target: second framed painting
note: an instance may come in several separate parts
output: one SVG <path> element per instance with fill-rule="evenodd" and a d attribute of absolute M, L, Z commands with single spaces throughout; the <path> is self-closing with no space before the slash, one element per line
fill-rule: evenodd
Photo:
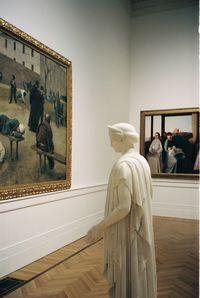
<path fill-rule="evenodd" d="M 141 111 L 141 116 L 140 131 L 141 135 L 140 144 L 140 152 L 148 161 L 151 171 L 152 177 L 175 178 L 199 178 L 199 172 L 200 161 L 199 150 L 199 108 L 186 108 L 184 109 L 154 110 L 146 111 Z"/>
<path fill-rule="evenodd" d="M 67 59 L 48 47 L 16 27 L 0 18 L 0 200 L 10 199 L 30 195 L 50 192 L 70 188 L 71 182 L 72 121 L 72 63 Z"/>

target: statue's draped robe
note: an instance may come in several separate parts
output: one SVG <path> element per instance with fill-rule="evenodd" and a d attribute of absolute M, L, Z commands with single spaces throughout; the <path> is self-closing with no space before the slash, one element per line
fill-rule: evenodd
<path fill-rule="evenodd" d="M 110 287 L 110 296 L 117 298 L 157 298 L 157 292 L 156 268 L 155 259 L 155 255 L 151 203 L 152 189 L 150 169 L 146 160 L 138 153 L 131 149 L 118 160 L 114 165 L 110 175 L 105 210 L 105 218 L 119 205 L 118 190 L 119 183 L 123 183 L 129 189 L 131 196 L 131 208 L 129 214 L 122 220 L 106 229 L 104 233 L 105 263 L 105 271 Z"/>

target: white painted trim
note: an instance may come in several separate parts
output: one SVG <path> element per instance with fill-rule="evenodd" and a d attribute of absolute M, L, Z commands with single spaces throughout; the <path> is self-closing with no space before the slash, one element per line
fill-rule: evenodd
<path fill-rule="evenodd" d="M 0 277 L 4 276 L 64 246 L 84 236 L 91 226 L 102 220 L 104 212 L 104 200 L 106 193 L 107 185 L 101 185 L 69 190 L 62 192 L 51 193 L 43 195 L 38 195 L 31 197 L 2 201 L 0 203 L 0 212 L 2 216 L 2 224 L 4 224 L 4 217 L 7 224 L 5 232 L 10 233 L 4 239 L 0 246 Z M 37 206 L 41 206 L 43 214 L 50 212 L 56 208 L 58 217 L 51 226 L 51 216 L 44 217 L 46 221 L 46 226 L 40 222 L 41 216 L 39 222 L 36 222 L 36 230 L 34 227 L 34 219 L 37 220 L 38 210 Z M 24 208 L 30 209 L 28 211 L 32 216 L 30 219 L 30 229 L 33 225 L 33 231 L 29 230 L 29 226 L 20 228 L 20 223 L 18 221 L 20 214 L 24 214 Z M 15 230 L 14 226 L 17 221 L 17 234 L 14 241 L 10 238 Z M 77 204 L 80 209 L 74 209 Z M 88 204 L 88 208 L 85 208 L 85 204 Z M 9 217 L 9 223 L 7 220 Z"/>
<path fill-rule="evenodd" d="M 83 237 L 88 229 L 93 225 L 100 221 L 103 217 L 103 210 L 92 215 L 75 221 L 40 234 L 20 242 L 16 243 L 13 245 L 0 249 L 0 278 L 42 257 L 72 242 Z"/>
<path fill-rule="evenodd" d="M 152 205 L 153 215 L 182 218 L 191 219 L 199 219 L 199 180 L 181 180 L 153 179 L 153 200 Z"/>
<path fill-rule="evenodd" d="M 35 233 L 31 233 L 29 237 L 26 228 L 23 235 L 20 232 L 15 243 L 9 241 L 4 239 L 4 243 L 0 247 L 0 277 L 4 276 L 54 251 L 84 236 L 89 228 L 101 220 L 104 212 L 103 207 L 106 195 L 107 185 L 102 185 L 90 186 L 83 188 L 72 189 L 67 191 L 34 196 L 32 197 L 3 201 L 0 202 L 0 214 L 4 216 L 7 224 L 7 213 L 9 217 L 9 225 L 8 229 L 14 230 L 13 226 L 17 218 L 25 208 L 29 208 L 33 217 L 37 216 L 38 209 L 33 208 L 40 205 L 45 209 L 42 212 L 50 210 L 56 206 L 58 212 L 62 213 L 62 224 L 59 224 L 59 219 L 53 227 L 48 229 L 48 221 L 47 224 L 47 230 L 36 229 Z M 198 190 L 198 181 L 157 180 L 153 178 L 153 186 L 155 195 L 155 199 L 152 204 L 153 215 L 170 217 L 174 217 L 192 219 L 198 219 L 198 215 L 197 200 L 187 199 L 187 193 L 196 194 Z M 72 220 L 68 220 L 63 217 L 62 209 L 64 205 L 67 208 L 72 208 L 73 215 Z M 89 204 L 84 212 L 84 216 L 80 219 L 80 213 L 73 212 L 73 208 L 77 203 L 80 209 L 85 208 L 85 204 Z M 165 198 L 165 192 L 173 193 L 174 200 L 168 201 Z"/>
<path fill-rule="evenodd" d="M 103 184 L 103 185 L 90 186 L 67 190 L 68 191 L 61 191 L 43 194 L 36 195 L 29 197 L 24 197 L 7 200 L 0 201 L 0 213 L 3 213 L 12 211 L 25 208 L 30 207 L 46 204 L 58 201 L 69 199 L 76 197 L 84 196 L 90 194 L 105 191 L 107 188 L 107 184 Z"/>
<path fill-rule="evenodd" d="M 154 204 L 154 201 L 152 205 L 153 215 L 156 216 L 173 217 L 187 219 L 194 219 L 198 220 L 199 216 L 198 208 L 195 207 L 195 206 L 187 204 L 182 205 L 178 204 L 164 204 L 155 202 Z"/>
<path fill-rule="evenodd" d="M 189 188 L 198 189 L 199 187 L 199 181 L 198 179 L 194 180 L 187 180 L 169 179 L 159 179 L 153 178 L 152 181 L 153 187 L 170 187 L 179 188 Z"/>
<path fill-rule="evenodd" d="M 21 252 L 22 250 L 26 250 L 35 245 L 36 246 L 40 246 L 49 242 L 51 242 L 51 239 L 57 239 L 63 236 L 71 233 L 75 230 L 79 229 L 80 227 L 82 228 L 91 224 L 92 223 L 96 222 L 103 217 L 103 211 L 101 211 L 85 217 L 55 228 L 50 230 L 46 232 L 41 233 L 27 239 L 6 247 L 0 249 L 0 260 L 16 254 L 16 252 Z"/>

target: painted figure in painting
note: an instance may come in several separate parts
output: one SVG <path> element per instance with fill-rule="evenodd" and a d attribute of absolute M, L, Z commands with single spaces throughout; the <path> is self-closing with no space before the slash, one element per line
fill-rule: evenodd
<path fill-rule="evenodd" d="M 117 160 L 112 169 L 109 179 L 105 209 L 105 215 L 104 220 L 89 230 L 87 237 L 88 241 L 98 241 L 104 232 L 104 265 L 105 271 L 109 284 L 109 295 L 113 298 L 145 298 L 149 297 L 153 298 L 157 297 L 156 269 L 151 207 L 152 190 L 151 175 L 149 165 L 145 158 L 135 151 L 134 145 L 138 140 L 138 135 L 132 125 L 124 123 L 120 123 L 108 127 L 111 144 L 115 151 L 121 153 L 121 157 Z"/>
<path fill-rule="evenodd" d="M 53 153 L 54 151 L 53 135 L 50 123 L 51 118 L 49 114 L 47 114 L 46 113 L 44 122 L 39 125 L 36 135 L 36 143 L 37 147 L 43 151 Z M 54 168 L 54 161 L 51 157 L 47 157 L 48 159 L 49 164 L 49 168 L 52 169 Z"/>
<path fill-rule="evenodd" d="M 71 106 L 72 108 L 71 73 L 72 63 L 67 59 L 15 27 L 4 20 L 0 19 L 0 130 L 0 170 L 1 174 L 0 185 L 0 196 L 9 198 L 36 193 L 44 192 L 55 189 L 68 188 L 70 184 L 71 174 Z M 55 116 L 54 101 L 57 97 L 60 99 L 62 106 L 56 110 L 57 114 Z M 39 139 L 38 146 L 46 151 L 44 154 L 36 146 L 36 134 Z M 54 97 L 49 100 L 48 94 L 54 94 Z M 45 114 L 51 115 L 51 120 L 47 117 L 45 118 Z M 24 135 L 25 128 L 23 124 L 27 125 L 26 134 Z M 54 152 L 54 143 L 56 146 L 56 153 Z M 58 113 L 59 123 L 56 117 Z M 37 155 L 38 151 L 42 155 Z M 68 114 L 68 122 L 66 119 Z"/>
<path fill-rule="evenodd" d="M 43 121 L 44 111 L 45 97 L 44 87 L 42 85 L 40 88 L 41 97 L 40 104 L 39 120 L 40 123 L 44 122 Z"/>
<path fill-rule="evenodd" d="M 165 155 L 165 172 L 168 173 L 174 173 L 176 172 L 177 164 L 177 160 L 175 156 L 175 147 L 173 146 L 172 137 L 173 137 L 171 132 L 168 132 L 167 134 L 167 138 L 164 144 L 164 149 L 166 154 Z"/>
<path fill-rule="evenodd" d="M 186 137 L 184 138 L 181 134 L 178 128 L 176 128 L 173 132 L 173 139 L 172 139 L 174 147 L 176 148 L 177 169 L 177 173 L 182 173 L 187 172 L 192 170 L 192 160 L 191 162 L 192 156 L 193 146 Z"/>
<path fill-rule="evenodd" d="M 12 75 L 12 80 L 10 82 L 10 99 L 9 103 L 12 103 L 12 99 L 14 99 L 16 104 L 17 102 L 16 94 L 17 90 L 15 76 L 16 75 Z"/>
<path fill-rule="evenodd" d="M 40 119 L 42 118 L 41 114 L 43 113 L 44 97 L 39 88 L 39 81 L 36 81 L 30 92 L 30 113 L 28 125 L 30 129 L 30 131 L 36 132 L 39 124 Z"/>
<path fill-rule="evenodd" d="M 147 155 L 147 158 L 151 171 L 152 174 L 156 174 L 161 173 L 161 161 L 162 153 L 163 149 L 162 144 L 160 140 L 160 133 L 158 132 L 156 132 L 153 140 L 149 148 L 149 151 Z"/>
<path fill-rule="evenodd" d="M 25 126 L 22 124 L 16 119 L 12 119 L 3 114 L 1 114 L 0 117 L 0 132 L 5 135 L 9 135 L 13 136 L 17 138 L 21 138 L 25 131 Z"/>
<path fill-rule="evenodd" d="M 5 153 L 5 148 L 2 143 L 1 141 L 0 143 L 0 163 L 1 165 L 4 161 Z"/>
<path fill-rule="evenodd" d="M 168 173 L 172 173 L 181 172 L 180 162 L 184 162 L 185 156 L 185 154 L 180 145 L 171 132 L 168 132 L 167 134 L 167 138 L 164 144 L 164 149 L 166 154 L 165 157 L 165 172 Z M 177 147 L 177 143 L 178 145 L 180 147 Z M 184 165 L 182 164 L 181 164 L 182 166 Z"/>
<path fill-rule="evenodd" d="M 200 169 L 200 150 L 197 154 L 195 161 L 194 168 L 193 166 L 194 171 L 196 171 L 198 173 Z"/>

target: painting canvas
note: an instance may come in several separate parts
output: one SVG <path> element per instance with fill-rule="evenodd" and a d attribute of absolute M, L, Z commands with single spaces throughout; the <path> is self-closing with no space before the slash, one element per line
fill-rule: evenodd
<path fill-rule="evenodd" d="M 0 159 L 0 199 L 5 199 L 52 191 L 69 188 L 71 181 L 71 78 L 71 73 L 72 63 L 67 59 L 52 50 L 24 32 L 5 21 L 0 18 L 0 150 L 1 154 Z"/>
<path fill-rule="evenodd" d="M 144 155 L 148 162 L 150 167 L 152 176 L 155 177 L 195 178 L 199 176 L 199 108 L 186 108 L 188 109 L 183 109 L 148 111 L 142 111 L 141 114 L 141 143 L 140 141 L 141 154 Z"/>

